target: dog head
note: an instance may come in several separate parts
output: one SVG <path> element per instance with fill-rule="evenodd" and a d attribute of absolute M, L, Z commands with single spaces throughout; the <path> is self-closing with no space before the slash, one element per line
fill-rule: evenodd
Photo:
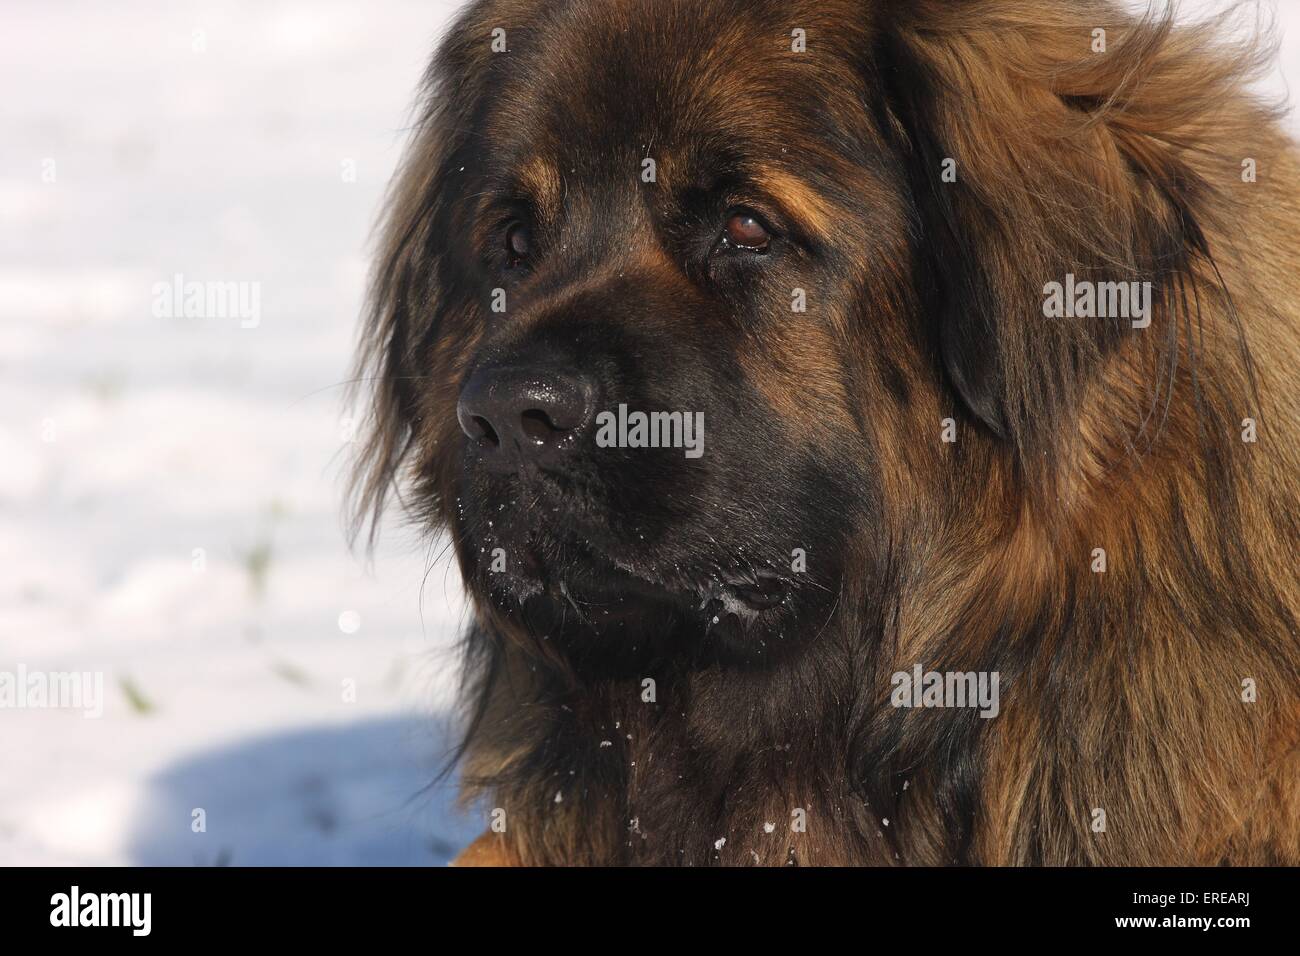
<path fill-rule="evenodd" d="M 1107 457 L 1148 408 L 1142 387 L 1084 429 L 1084 398 L 1121 353 L 1151 371 L 1160 355 L 1133 345 L 1126 322 L 1051 323 L 1042 316 L 1043 284 L 1066 277 L 1151 282 L 1164 297 L 1203 243 L 1192 209 L 1208 178 L 1142 124 L 1169 133 L 1168 116 L 1124 107 L 1125 77 L 1163 27 L 1118 19 L 1110 4 L 678 0 L 481 0 L 459 17 L 430 70 L 414 143 L 391 200 L 361 365 L 378 380 L 375 423 L 359 488 L 362 506 L 376 510 L 395 481 L 428 522 L 449 529 L 465 579 L 494 625 L 528 633 L 593 666 L 617 667 L 651 655 L 703 653 L 754 662 L 810 639 L 835 609 L 851 564 L 860 598 L 900 569 L 919 534 L 952 535 L 962 509 L 994 488 L 1024 487 L 1032 474 L 1050 498 L 1059 461 Z M 1180 77 L 1159 75 L 1141 103 L 1155 110 Z M 1109 58 L 1094 54 L 1092 26 L 1113 23 Z M 1204 110 L 1214 78 L 1188 77 L 1200 104 Z"/>

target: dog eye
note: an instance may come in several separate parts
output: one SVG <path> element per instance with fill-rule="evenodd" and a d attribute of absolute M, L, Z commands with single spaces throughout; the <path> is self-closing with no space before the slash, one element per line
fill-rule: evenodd
<path fill-rule="evenodd" d="M 772 236 L 764 224 L 752 214 L 743 210 L 731 212 L 725 227 L 724 239 L 731 246 L 748 251 L 763 252 L 769 247 Z"/>
<path fill-rule="evenodd" d="M 505 237 L 505 243 L 507 256 L 512 266 L 519 264 L 527 259 L 531 251 L 531 231 L 526 224 L 516 222 L 508 228 Z"/>

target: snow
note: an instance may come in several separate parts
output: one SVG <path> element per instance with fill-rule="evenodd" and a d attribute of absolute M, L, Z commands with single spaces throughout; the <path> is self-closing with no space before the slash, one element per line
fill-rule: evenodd
<path fill-rule="evenodd" d="M 390 521 L 372 564 L 347 550 L 340 515 L 340 479 L 352 430 L 342 401 L 368 260 L 367 241 L 385 184 L 401 151 L 412 94 L 452 0 L 226 0 L 222 4 L 6 0 L 0 57 L 0 278 L 0 671 L 102 673 L 106 697 L 98 719 L 68 708 L 0 710 L 0 864 L 443 864 L 487 824 L 482 813 L 459 813 L 437 772 L 447 748 L 464 601 L 442 545 Z M 256 283 L 260 320 L 250 329 L 238 317 L 158 318 L 155 285 L 184 281 Z M 1300 73 L 1300 9 L 1282 5 L 1287 70 Z"/>
<path fill-rule="evenodd" d="M 390 521 L 372 564 L 346 547 L 339 501 L 350 433 L 342 400 L 367 265 L 367 243 L 380 197 L 400 152 L 410 99 L 450 2 L 147 4 L 9 0 L 0 37 L 0 76 L 9 91 L 0 108 L 0 535 L 0 671 L 102 673 L 106 700 L 98 719 L 69 708 L 0 710 L 0 864 L 443 864 L 484 827 L 480 814 L 458 813 L 438 772 L 447 747 L 464 603 L 442 546 Z M 238 318 L 155 318 L 154 286 L 184 280 L 257 283 L 262 321 L 245 329 Z"/>

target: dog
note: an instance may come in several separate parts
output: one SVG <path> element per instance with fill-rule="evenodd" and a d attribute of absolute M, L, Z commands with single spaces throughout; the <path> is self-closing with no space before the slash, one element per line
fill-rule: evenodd
<path fill-rule="evenodd" d="M 413 521 L 450 541 L 475 611 L 464 645 L 464 741 L 455 754 L 467 801 L 491 811 L 461 863 L 532 865 L 1227 865 L 1300 863 L 1300 388 L 1300 174 L 1295 146 L 1249 82 L 1270 60 L 1268 43 L 1243 38 L 1233 15 L 1186 25 L 1162 8 L 1137 16 L 1105 0 L 476 0 L 452 24 L 426 76 L 409 151 L 391 189 L 358 360 L 371 416 L 352 491 L 358 534 L 371 536 L 394 495 Z"/>

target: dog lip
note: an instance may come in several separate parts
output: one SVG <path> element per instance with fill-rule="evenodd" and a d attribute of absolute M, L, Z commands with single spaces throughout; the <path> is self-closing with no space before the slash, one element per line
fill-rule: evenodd
<path fill-rule="evenodd" d="M 658 576 L 640 569 L 623 565 L 587 542 L 577 561 L 565 566 L 552 565 L 543 556 L 544 549 L 533 542 L 521 550 L 521 557 L 516 569 L 519 577 L 562 600 L 579 600 L 596 606 L 613 607 L 640 599 L 663 603 L 681 603 L 682 592 L 676 591 Z"/>
<path fill-rule="evenodd" d="M 764 568 L 693 574 L 686 567 L 676 566 L 676 572 L 665 576 L 660 569 L 632 562 L 588 539 L 579 544 L 571 539 L 558 541 L 545 534 L 539 539 L 534 532 L 511 549 L 517 556 L 503 582 L 509 590 L 531 594 L 545 592 L 562 601 L 577 600 L 597 606 L 612 607 L 644 601 L 698 611 L 713 603 L 746 617 L 773 610 L 786 602 L 793 583 L 778 572 Z M 558 554 L 567 559 L 557 564 L 547 559 L 547 554 Z"/>
<path fill-rule="evenodd" d="M 617 590 L 620 597 L 651 597 L 676 603 L 690 603 L 692 593 L 703 596 L 706 604 L 719 601 L 732 608 L 754 613 L 771 610 L 783 604 L 790 590 L 790 583 L 775 572 L 764 570 L 750 574 L 707 579 L 696 586 L 689 584 L 689 579 L 666 579 L 659 575 L 612 560 L 607 556 L 598 552 L 588 552 L 596 563 L 608 569 L 612 568 L 619 579 Z"/>

